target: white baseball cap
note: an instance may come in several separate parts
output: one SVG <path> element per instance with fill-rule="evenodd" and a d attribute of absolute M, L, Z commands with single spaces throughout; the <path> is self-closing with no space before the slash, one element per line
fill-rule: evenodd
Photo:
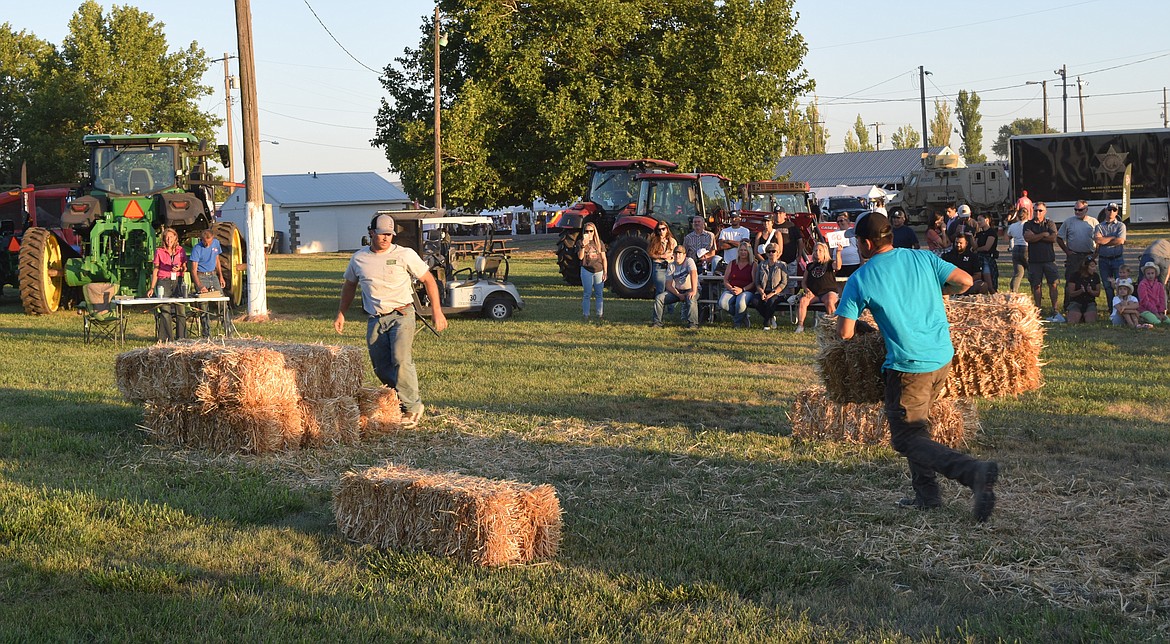
<path fill-rule="evenodd" d="M 971 208 L 965 204 L 958 207 L 958 214 L 960 217 L 965 216 L 971 216 Z"/>

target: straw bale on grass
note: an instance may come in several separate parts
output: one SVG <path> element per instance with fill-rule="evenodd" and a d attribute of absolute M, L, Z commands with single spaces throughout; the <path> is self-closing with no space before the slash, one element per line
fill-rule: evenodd
<path fill-rule="evenodd" d="M 197 401 L 174 402 L 168 401 L 146 401 L 143 426 L 156 442 L 173 444 L 224 453 L 239 452 L 253 454 L 262 454 L 299 448 L 303 434 L 301 411 L 295 404 L 290 407 L 263 407 L 213 406 Z"/>
<path fill-rule="evenodd" d="M 306 448 L 358 443 L 360 436 L 359 424 L 360 416 L 358 404 L 353 396 L 340 396 L 340 397 L 321 399 L 302 399 L 299 404 L 303 430 L 301 446 Z"/>
<path fill-rule="evenodd" d="M 334 513 L 339 530 L 349 539 L 383 548 L 402 550 L 419 550 L 476 564 L 490 566 L 523 563 L 552 558 L 556 554 L 562 527 L 561 510 L 555 489 L 549 485 L 534 485 L 447 473 L 442 474 L 404 467 L 388 465 L 343 474 L 334 495 Z"/>
<path fill-rule="evenodd" d="M 386 433 L 401 429 L 402 417 L 401 403 L 394 388 L 386 387 L 363 387 L 356 391 L 356 397 L 360 412 L 360 426 L 363 437 Z"/>
<path fill-rule="evenodd" d="M 949 376 L 940 395 L 946 398 L 989 398 L 1015 395 L 1037 389 L 1043 385 L 1040 356 L 1043 346 L 1044 329 L 1037 309 L 1028 295 L 1012 293 L 947 298 L 945 303 L 955 355 Z M 882 400 L 883 392 L 881 366 L 885 358 L 884 339 L 880 332 L 858 334 L 849 341 L 840 340 L 836 333 L 836 317 L 826 315 L 817 326 L 818 351 L 816 365 L 829 399 L 839 403 L 872 403 Z M 861 318 L 876 327 L 867 313 Z"/>
<path fill-rule="evenodd" d="M 827 396 L 824 388 L 815 387 L 799 392 L 789 416 L 793 426 L 793 438 L 836 441 L 865 444 L 889 444 L 889 427 L 882 403 L 835 403 Z M 976 405 L 970 399 L 939 399 L 932 404 L 930 412 L 931 436 L 935 441 L 951 447 L 960 446 L 980 429 Z"/>
<path fill-rule="evenodd" d="M 300 396 L 304 398 L 319 399 L 353 396 L 355 391 L 362 386 L 368 352 L 364 347 L 315 344 L 281 343 L 250 339 L 246 340 L 229 340 L 226 346 L 246 350 L 269 350 L 278 352 L 283 356 L 286 366 L 293 371 Z"/>

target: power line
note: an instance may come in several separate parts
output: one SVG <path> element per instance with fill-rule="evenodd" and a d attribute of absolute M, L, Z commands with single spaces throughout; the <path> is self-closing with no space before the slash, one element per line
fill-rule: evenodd
<path fill-rule="evenodd" d="M 336 38 L 325 24 L 320 18 L 307 0 L 304 0 L 304 2 L 314 17 L 334 42 L 353 60 L 363 67 L 372 72 L 380 75 L 381 72 L 370 67 L 359 60 Z"/>
<path fill-rule="evenodd" d="M 365 147 L 343 146 L 334 144 L 329 144 L 302 140 L 285 137 L 284 136 L 262 133 L 261 136 L 268 137 L 282 141 L 294 142 L 316 146 L 342 149 L 367 151 L 376 149 L 373 146 Z"/>
<path fill-rule="evenodd" d="M 286 118 L 304 122 L 333 127 L 370 131 L 375 131 L 375 128 L 356 126 L 342 125 L 331 123 L 307 119 L 293 116 L 277 112 L 263 108 L 260 108 L 261 111 Z"/>

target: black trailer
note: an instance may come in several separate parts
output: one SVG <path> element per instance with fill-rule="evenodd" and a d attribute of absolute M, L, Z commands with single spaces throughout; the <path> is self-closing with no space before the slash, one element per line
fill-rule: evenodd
<path fill-rule="evenodd" d="M 1170 129 L 1154 129 L 1013 136 L 1010 141 L 1012 193 L 1019 197 L 1026 189 L 1030 200 L 1047 202 L 1049 218 L 1059 222 L 1073 214 L 1073 205 L 1079 198 L 1089 201 L 1091 215 L 1096 216 L 1105 205 L 1111 202 L 1122 204 L 1124 176 L 1127 166 L 1132 166 L 1130 212 L 1122 212 L 1122 217 L 1133 223 L 1157 223 L 1170 221 Z"/>

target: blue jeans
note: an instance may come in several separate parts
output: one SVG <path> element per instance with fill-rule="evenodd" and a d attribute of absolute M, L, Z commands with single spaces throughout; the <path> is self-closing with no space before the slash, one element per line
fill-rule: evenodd
<path fill-rule="evenodd" d="M 655 291 L 655 296 L 662 294 L 665 290 L 665 286 L 667 277 L 667 263 L 654 261 L 653 280 Z"/>
<path fill-rule="evenodd" d="M 583 316 L 588 318 L 590 311 L 590 300 L 591 294 L 595 301 L 596 314 L 599 318 L 603 316 L 603 295 L 604 283 L 602 279 L 604 273 L 600 272 L 595 273 L 590 271 L 585 268 L 581 268 L 580 273 L 583 290 L 582 305 Z"/>
<path fill-rule="evenodd" d="M 747 309 L 752 300 L 753 292 L 745 291 L 737 295 L 733 295 L 730 291 L 724 290 L 719 297 L 719 304 L 720 308 L 733 314 L 733 324 L 740 325 L 747 321 L 748 317 Z"/>
<path fill-rule="evenodd" d="M 368 322 L 367 335 L 368 351 L 377 377 L 386 386 L 396 389 L 398 395 L 408 412 L 414 412 L 422 407 L 418 384 L 417 371 L 412 356 L 412 347 L 416 323 L 413 309 L 407 309 L 405 314 L 396 312 L 380 317 L 371 317 Z"/>
<path fill-rule="evenodd" d="M 1119 268 L 1124 262 L 1124 256 L 1108 257 L 1098 255 L 1098 261 L 1099 273 L 1101 280 L 1102 286 L 1106 296 L 1106 303 L 1111 308 L 1114 296 L 1113 280 L 1117 278 Z"/>
<path fill-rule="evenodd" d="M 698 322 L 698 297 L 694 296 L 684 300 L 677 295 L 668 292 L 664 292 L 657 295 L 655 299 L 654 312 L 652 320 L 653 323 L 662 323 L 663 313 L 666 305 L 671 305 L 680 301 L 686 304 L 687 321 L 689 325 L 697 326 Z"/>

